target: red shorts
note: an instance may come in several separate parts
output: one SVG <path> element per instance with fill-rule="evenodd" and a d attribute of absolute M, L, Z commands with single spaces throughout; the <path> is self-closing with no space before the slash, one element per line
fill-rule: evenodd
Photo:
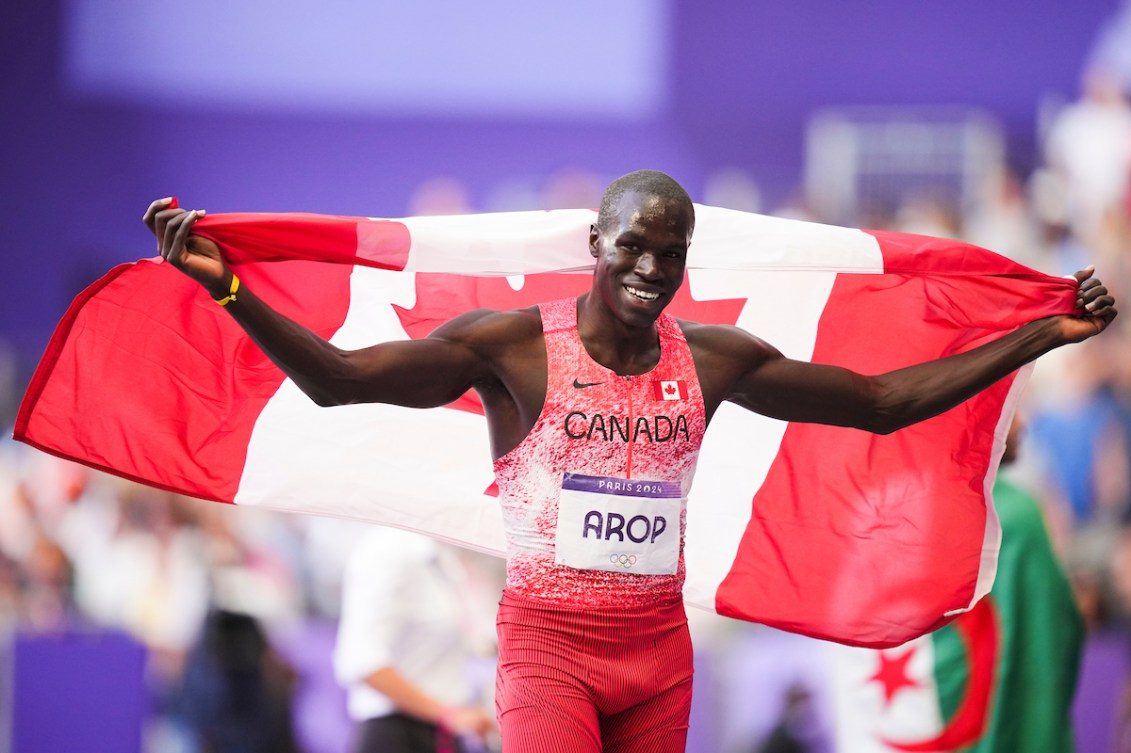
<path fill-rule="evenodd" d="M 692 691 L 693 655 L 684 606 L 679 599 L 647 609 L 591 608 L 568 609 L 524 600 L 504 592 L 496 619 L 499 642 L 496 702 L 504 752 L 511 753 L 684 753 Z"/>

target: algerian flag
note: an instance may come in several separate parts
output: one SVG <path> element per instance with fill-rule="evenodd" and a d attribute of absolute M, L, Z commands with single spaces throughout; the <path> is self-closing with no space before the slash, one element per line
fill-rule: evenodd
<path fill-rule="evenodd" d="M 997 482 L 994 496 L 1004 532 L 998 574 L 993 590 L 968 613 L 935 632 L 895 648 L 878 651 L 832 646 L 837 749 L 845 753 L 891 753 L 895 751 L 983 751 L 987 753 L 1068 753 L 1074 749 L 1069 713 L 1076 687 L 1084 630 L 1068 580 L 1051 547 L 1040 509 L 1032 497 L 1005 481 Z"/>

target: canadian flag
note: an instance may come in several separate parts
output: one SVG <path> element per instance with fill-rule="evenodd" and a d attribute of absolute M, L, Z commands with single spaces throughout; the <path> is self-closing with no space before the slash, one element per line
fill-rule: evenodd
<path fill-rule="evenodd" d="M 653 382 L 655 399 L 662 401 L 675 401 L 687 399 L 687 395 L 686 382 L 682 380 L 657 380 Z"/>
<path fill-rule="evenodd" d="M 29 386 L 14 429 L 17 440 L 134 480 L 202 498 L 275 509 L 355 518 L 413 530 L 501 556 L 505 548 L 485 419 L 473 393 L 448 408 L 424 411 L 382 404 L 320 408 L 299 391 L 201 288 L 158 258 L 118 266 L 78 297 L 60 324 Z M 778 422 L 725 402 L 711 419 L 687 509 L 685 600 L 719 613 L 850 644 L 891 647 L 943 624 L 986 594 L 994 578 L 1000 532 L 989 494 L 1022 380 L 1011 376 L 942 415 L 883 437 L 847 428 Z M 686 282 L 667 310 L 680 319 L 738 326 L 765 339 L 788 356 L 877 373 L 976 347 L 1039 317 L 1073 311 L 1076 281 L 1046 276 L 987 251 L 949 240 L 835 227 L 700 206 Z M 480 308 L 509 310 L 583 293 L 590 288 L 593 260 L 586 250 L 592 210 L 562 210 L 392 220 L 316 215 L 208 215 L 195 228 L 219 244 L 245 284 L 283 313 L 346 349 L 394 339 L 420 338 L 454 315 Z"/>

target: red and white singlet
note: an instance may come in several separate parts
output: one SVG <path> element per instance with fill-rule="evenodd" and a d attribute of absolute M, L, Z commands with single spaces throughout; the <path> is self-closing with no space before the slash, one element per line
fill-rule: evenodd
<path fill-rule="evenodd" d="M 623 377 L 590 359 L 578 334 L 576 298 L 540 305 L 548 362 L 547 398 L 535 426 L 519 445 L 494 463 L 507 541 L 507 591 L 525 600 L 568 607 L 641 606 L 680 597 L 684 579 L 683 544 L 686 504 L 706 423 L 705 410 L 691 352 L 676 319 L 664 313 L 657 321 L 661 353 L 657 366 L 647 374 Z"/>

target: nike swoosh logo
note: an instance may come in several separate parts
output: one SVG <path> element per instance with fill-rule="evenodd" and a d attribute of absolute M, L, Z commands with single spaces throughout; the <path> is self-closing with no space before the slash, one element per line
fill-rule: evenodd
<path fill-rule="evenodd" d="M 581 389 L 600 385 L 605 383 L 604 382 L 588 383 L 583 383 L 579 381 L 575 378 L 573 384 L 574 388 Z"/>

